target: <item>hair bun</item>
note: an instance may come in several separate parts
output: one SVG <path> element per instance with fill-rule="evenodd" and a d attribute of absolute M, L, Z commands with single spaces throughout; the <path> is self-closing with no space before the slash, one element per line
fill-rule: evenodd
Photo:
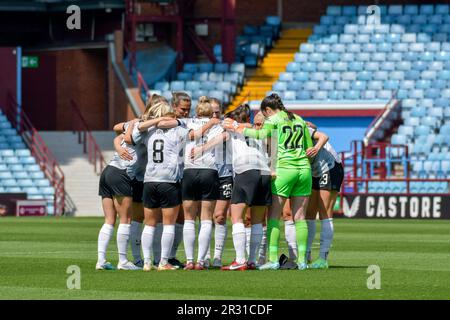
<path fill-rule="evenodd" d="M 199 103 L 209 103 L 210 101 L 209 97 L 205 96 L 201 96 L 199 99 Z"/>

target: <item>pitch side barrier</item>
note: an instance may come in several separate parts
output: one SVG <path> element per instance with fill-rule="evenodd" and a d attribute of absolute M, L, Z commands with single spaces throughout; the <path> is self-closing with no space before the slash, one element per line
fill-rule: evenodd
<path fill-rule="evenodd" d="M 353 141 L 351 145 L 351 151 L 341 153 L 344 170 L 344 180 L 339 197 L 339 206 L 336 211 L 336 217 L 359 218 L 412 219 L 450 219 L 450 195 L 449 190 L 450 178 L 444 174 L 438 174 L 437 178 L 423 177 L 411 177 L 408 147 L 404 145 L 393 145 L 382 142 L 373 143 L 365 146 L 362 141 Z"/>

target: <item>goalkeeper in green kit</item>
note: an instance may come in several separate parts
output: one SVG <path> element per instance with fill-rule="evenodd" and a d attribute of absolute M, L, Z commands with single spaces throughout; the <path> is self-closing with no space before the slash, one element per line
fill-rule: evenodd
<path fill-rule="evenodd" d="M 259 139 L 270 137 L 277 140 L 276 167 L 276 175 L 272 181 L 272 205 L 269 210 L 269 214 L 267 226 L 267 234 L 269 246 L 269 261 L 258 268 L 261 270 L 274 270 L 279 269 L 278 254 L 278 246 L 280 235 L 280 226 L 279 221 L 286 200 L 291 198 L 292 213 L 295 223 L 298 254 L 298 267 L 301 271 L 307 268 L 306 259 L 305 261 L 308 231 L 305 217 L 308 201 L 312 188 L 312 178 L 309 157 L 314 157 L 317 153 L 314 147 L 305 121 L 300 117 L 286 110 L 278 94 L 272 94 L 264 99 L 261 104 L 261 110 L 266 118 L 263 129 L 256 130 L 239 126 L 235 130 L 243 133 L 244 136 Z"/>

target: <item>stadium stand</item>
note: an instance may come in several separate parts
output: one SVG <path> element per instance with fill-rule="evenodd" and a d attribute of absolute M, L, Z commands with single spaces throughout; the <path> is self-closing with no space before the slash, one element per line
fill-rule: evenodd
<path fill-rule="evenodd" d="M 0 110 L 0 193 L 26 193 L 28 199 L 45 199 L 47 202 L 47 212 L 50 216 L 54 214 L 54 203 L 55 191 L 34 158 L 22 139 L 15 129 L 12 126 L 5 115 Z"/>
<path fill-rule="evenodd" d="M 314 27 L 314 32 L 295 55 L 294 61 L 289 63 L 272 87 L 285 101 L 314 100 L 321 102 L 351 100 L 358 101 L 397 98 L 403 103 L 401 115 L 403 122 L 390 140 L 395 144 L 406 144 L 409 148 L 409 161 L 411 169 L 411 177 L 446 178 L 450 177 L 450 153 L 448 143 L 450 135 L 450 50 L 450 24 L 449 5 L 400 5 L 380 6 L 381 24 L 368 23 L 366 14 L 367 6 L 329 6 L 326 15 L 322 16 L 319 24 Z M 426 193 L 448 191 L 448 182 L 411 182 L 411 191 Z M 395 182 L 371 182 L 368 187 L 370 192 L 406 192 L 405 184 Z"/>
<path fill-rule="evenodd" d="M 281 26 L 281 22 L 279 16 L 267 16 L 264 24 L 260 26 L 244 25 L 243 34 L 236 38 L 236 62 L 242 62 L 248 67 L 257 67 L 259 60 L 263 58 L 269 48 L 270 49 L 273 45 L 274 41 L 279 37 Z M 213 49 L 216 58 L 218 62 L 222 62 L 222 49 L 220 44 L 216 44 Z"/>
<path fill-rule="evenodd" d="M 308 37 L 311 33 L 311 29 L 291 29 L 281 31 L 279 39 L 275 43 L 256 70 L 254 74 L 251 75 L 242 90 L 234 99 L 232 103 L 231 109 L 236 107 L 245 100 L 260 100 L 265 96 L 267 91 L 271 90 L 272 84 L 280 75 L 280 72 L 284 71 L 288 63 L 293 60 L 295 52 L 298 52 L 298 47 L 301 43 L 306 42 Z"/>
<path fill-rule="evenodd" d="M 231 64 L 221 63 L 214 64 L 210 63 L 186 63 L 183 67 L 183 71 L 177 74 L 177 80 L 169 82 L 165 81 L 157 82 L 151 92 L 163 95 L 170 100 L 172 96 L 171 91 L 184 91 L 193 97 L 193 101 L 197 100 L 200 96 L 204 95 L 216 98 L 226 104 L 230 102 L 232 97 L 239 91 L 244 81 L 245 67 L 244 63 L 235 63 Z"/>

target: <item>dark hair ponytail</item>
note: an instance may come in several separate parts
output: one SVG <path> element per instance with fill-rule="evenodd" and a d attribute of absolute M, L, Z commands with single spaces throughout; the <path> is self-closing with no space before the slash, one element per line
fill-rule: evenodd
<path fill-rule="evenodd" d="M 260 106 L 261 111 L 263 111 L 268 108 L 275 110 L 277 109 L 286 112 L 290 121 L 295 119 L 295 115 L 291 112 L 286 109 L 279 95 L 275 93 L 272 93 L 272 94 L 264 98 L 262 102 L 261 103 L 261 108 Z"/>
<path fill-rule="evenodd" d="M 225 117 L 233 119 L 239 123 L 246 123 L 250 121 L 250 116 L 251 110 L 249 105 L 244 103 L 245 104 L 242 104 L 232 111 L 227 113 Z"/>

